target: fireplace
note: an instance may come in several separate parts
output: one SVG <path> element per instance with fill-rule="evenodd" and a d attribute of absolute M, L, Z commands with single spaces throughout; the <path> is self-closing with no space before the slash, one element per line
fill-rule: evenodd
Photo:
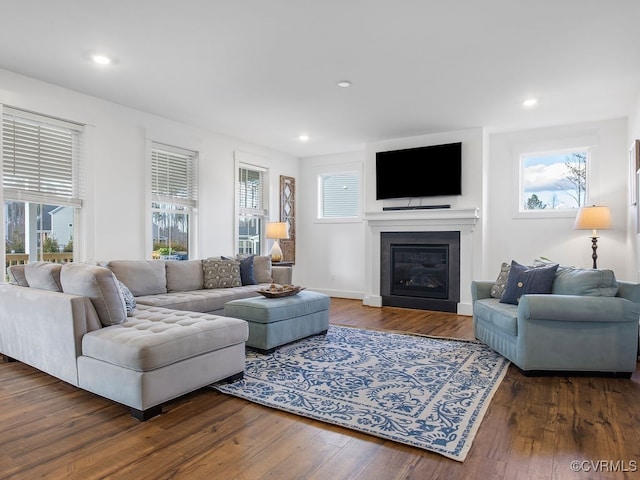
<path fill-rule="evenodd" d="M 437 232 L 381 232 L 380 243 L 381 260 L 380 283 L 382 305 L 451 312 L 456 312 L 460 296 L 460 231 L 439 231 Z"/>

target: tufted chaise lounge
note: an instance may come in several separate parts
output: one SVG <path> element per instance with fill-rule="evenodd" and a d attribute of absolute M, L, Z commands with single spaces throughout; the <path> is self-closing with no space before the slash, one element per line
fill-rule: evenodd
<path fill-rule="evenodd" d="M 94 330 L 82 336 L 82 355 L 77 358 L 79 387 L 131 407 L 132 415 L 142 421 L 161 413 L 161 404 L 169 400 L 219 380 L 232 381 L 242 378 L 244 369 L 245 344 L 248 334 L 248 327 L 239 323 L 237 319 L 195 312 L 183 311 L 140 305 L 124 323 Z"/>

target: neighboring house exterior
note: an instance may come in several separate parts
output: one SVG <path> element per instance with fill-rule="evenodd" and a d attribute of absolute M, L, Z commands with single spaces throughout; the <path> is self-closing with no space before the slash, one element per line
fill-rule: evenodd
<path fill-rule="evenodd" d="M 52 208 L 45 217 L 48 217 L 50 228 L 49 235 L 56 239 L 60 248 L 64 248 L 67 244 L 73 240 L 74 222 L 74 209 L 71 207 L 65 207 L 61 206 Z"/>

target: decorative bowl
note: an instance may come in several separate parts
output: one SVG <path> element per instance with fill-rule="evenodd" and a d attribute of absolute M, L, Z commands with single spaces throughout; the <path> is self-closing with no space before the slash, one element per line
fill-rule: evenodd
<path fill-rule="evenodd" d="M 268 298 L 278 298 L 290 296 L 295 295 L 307 287 L 303 287 L 291 285 L 272 285 L 270 288 L 257 290 L 258 293 Z"/>

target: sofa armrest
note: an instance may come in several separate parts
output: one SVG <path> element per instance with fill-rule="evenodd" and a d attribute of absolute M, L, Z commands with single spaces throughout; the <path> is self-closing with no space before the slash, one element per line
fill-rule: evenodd
<path fill-rule="evenodd" d="M 490 298 L 491 288 L 495 282 L 489 281 L 472 281 L 471 288 L 472 298 L 472 302 L 475 303 L 475 301 L 486 298 Z"/>
<path fill-rule="evenodd" d="M 618 291 L 617 296 L 620 297 L 625 298 L 636 303 L 640 303 L 640 284 L 626 281 L 622 281 L 618 280 Z"/>
<path fill-rule="evenodd" d="M 10 285 L 0 285 L 0 352 L 7 356 L 27 364 L 74 385 L 78 385 L 76 360 L 81 354 L 82 337 L 89 331 L 101 328 L 97 314 L 90 300 L 86 297 L 26 287 Z"/>
<path fill-rule="evenodd" d="M 626 322 L 637 323 L 640 316 L 640 305 L 624 298 L 616 297 L 586 296 L 548 294 L 530 294 L 521 296 L 518 307 L 518 318 L 525 320 L 547 320 L 571 322 Z"/>
<path fill-rule="evenodd" d="M 292 267 L 288 266 L 272 266 L 272 276 L 274 283 L 282 285 L 292 285 Z"/>

